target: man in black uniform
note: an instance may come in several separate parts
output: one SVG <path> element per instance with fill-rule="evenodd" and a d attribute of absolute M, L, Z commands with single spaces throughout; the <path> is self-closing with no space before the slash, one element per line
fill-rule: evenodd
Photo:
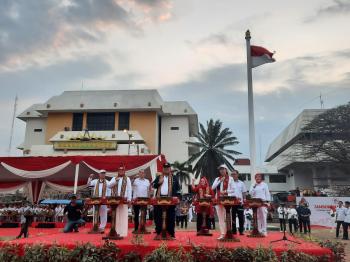
<path fill-rule="evenodd" d="M 161 175 L 157 176 L 153 183 L 152 182 L 153 186 L 156 190 L 156 197 L 170 197 L 179 196 L 180 186 L 177 177 L 173 176 L 171 171 L 171 167 L 169 163 L 165 163 L 163 166 L 163 172 Z M 167 218 L 166 225 L 167 231 L 171 237 L 175 239 L 175 206 L 170 206 L 167 210 Z M 154 206 L 154 217 L 156 228 L 156 232 L 157 234 L 156 239 L 161 237 L 160 236 L 162 228 L 162 208 L 159 206 Z"/>

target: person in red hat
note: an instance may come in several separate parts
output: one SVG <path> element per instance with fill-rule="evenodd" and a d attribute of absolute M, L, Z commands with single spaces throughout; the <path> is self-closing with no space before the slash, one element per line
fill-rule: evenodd
<path fill-rule="evenodd" d="M 118 176 L 111 179 L 109 186 L 112 190 L 111 195 L 113 196 L 117 196 L 126 198 L 129 204 L 122 204 L 118 205 L 116 212 L 116 230 L 121 237 L 126 237 L 128 233 L 128 208 L 130 204 L 132 196 L 132 188 L 130 179 L 125 174 L 125 168 L 122 164 L 118 170 Z"/>
<path fill-rule="evenodd" d="M 197 215 L 197 232 L 199 232 L 202 226 L 203 220 L 203 214 L 202 214 L 198 203 L 196 200 L 204 198 L 212 198 L 214 197 L 214 193 L 209 184 L 208 180 L 204 177 L 202 177 L 199 182 L 200 183 L 196 186 L 195 187 L 194 180 L 193 178 L 192 183 L 192 191 L 196 194 L 194 198 L 195 207 L 195 211 Z M 207 210 L 206 227 L 210 229 L 209 218 L 209 217 L 214 215 L 210 213 L 214 211 L 212 208 L 212 203 L 207 209 Z"/>

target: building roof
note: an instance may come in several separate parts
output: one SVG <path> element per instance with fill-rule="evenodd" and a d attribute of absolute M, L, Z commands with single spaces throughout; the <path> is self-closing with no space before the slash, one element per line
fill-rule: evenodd
<path fill-rule="evenodd" d="M 187 116 L 189 119 L 190 136 L 198 133 L 198 116 L 192 107 L 185 101 L 164 101 L 157 90 L 153 89 L 146 89 L 142 90 L 95 90 L 73 91 L 64 91 L 62 94 L 52 97 L 43 104 L 34 104 L 16 117 L 24 121 L 30 118 L 34 118 L 47 117 L 47 114 L 51 112 L 109 112 L 132 111 L 157 111 L 160 115 L 179 116 Z"/>
<path fill-rule="evenodd" d="M 190 105 L 185 101 L 164 101 L 157 90 L 153 89 L 146 89 L 144 90 L 95 90 L 73 91 L 65 91 L 60 95 L 52 97 L 43 104 L 34 104 L 19 115 L 18 118 L 25 121 L 25 118 L 46 116 L 47 113 L 52 112 L 83 112 L 92 111 L 96 112 L 111 111 L 157 111 L 162 114 L 177 115 L 196 115 L 196 113 Z"/>
<path fill-rule="evenodd" d="M 52 97 L 45 103 L 40 106 L 41 107 L 36 109 L 41 112 L 84 111 L 106 111 L 135 110 L 160 110 L 163 103 L 164 103 L 157 90 L 87 90 L 85 91 L 64 91 L 61 95 Z"/>
<path fill-rule="evenodd" d="M 326 109 L 305 109 L 274 139 L 270 145 L 265 158 L 267 162 L 268 162 L 275 158 L 292 145 L 299 137 L 301 133 L 302 128 L 303 128 L 312 120 L 318 115 L 326 111 Z"/>
<path fill-rule="evenodd" d="M 38 112 L 38 108 L 40 108 L 41 104 L 34 104 L 28 108 L 16 117 L 24 121 L 29 118 L 34 118 L 45 117 L 45 115 Z"/>

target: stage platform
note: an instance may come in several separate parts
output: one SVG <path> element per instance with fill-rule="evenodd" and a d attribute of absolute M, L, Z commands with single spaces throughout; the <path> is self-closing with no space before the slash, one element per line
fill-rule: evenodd
<path fill-rule="evenodd" d="M 219 242 L 217 239 L 219 233 L 214 231 L 212 237 L 196 236 L 196 232 L 192 231 L 176 231 L 176 241 L 167 241 L 166 243 L 169 248 L 177 248 L 181 246 L 186 249 L 190 249 L 192 245 L 201 246 L 205 248 L 209 248 L 224 247 L 232 249 L 239 247 L 247 247 L 256 248 L 260 246 L 267 248 L 271 247 L 278 255 L 287 250 L 292 248 L 305 253 L 318 256 L 327 255 L 331 256 L 331 250 L 322 248 L 315 244 L 301 239 L 290 236 L 287 238 L 301 242 L 299 245 L 283 241 L 271 244 L 270 241 L 276 240 L 282 238 L 282 233 L 276 232 L 270 232 L 266 238 L 249 238 L 246 236 L 238 236 L 240 242 Z M 28 245 L 39 244 L 50 245 L 55 244 L 65 246 L 69 248 L 73 248 L 79 243 L 90 243 L 99 246 L 105 242 L 102 239 L 103 235 L 88 234 L 89 228 L 81 228 L 79 233 L 63 233 L 62 229 L 54 228 L 47 229 L 43 228 L 30 228 L 29 233 L 29 238 L 25 239 L 13 239 L 19 232 L 18 228 L 8 228 L 4 229 L 0 229 L 0 235 L 1 239 L 7 239 L 1 243 L 8 243 L 17 244 L 21 247 Z M 125 253 L 136 250 L 143 256 L 160 246 L 164 242 L 153 240 L 155 234 L 142 235 L 143 241 L 136 246 L 130 229 L 128 237 L 121 240 L 114 241 L 121 249 Z"/>

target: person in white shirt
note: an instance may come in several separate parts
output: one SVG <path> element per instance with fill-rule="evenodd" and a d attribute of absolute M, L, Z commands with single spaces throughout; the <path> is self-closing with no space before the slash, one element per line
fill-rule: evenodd
<path fill-rule="evenodd" d="M 216 178 L 213 183 L 212 188 L 214 190 L 216 190 L 216 198 L 219 199 L 221 195 L 222 196 L 234 196 L 234 182 L 232 177 L 228 175 L 228 170 L 227 166 L 223 164 L 219 166 L 219 177 Z M 222 240 L 223 239 L 225 235 L 227 230 L 226 225 L 226 211 L 223 205 L 216 205 L 216 209 L 218 217 L 219 223 L 220 232 L 220 236 L 217 240 Z"/>
<path fill-rule="evenodd" d="M 280 232 L 284 232 L 282 231 L 286 230 L 287 211 L 287 208 L 283 205 L 285 204 L 281 205 L 280 205 L 277 210 L 280 226 Z"/>
<path fill-rule="evenodd" d="M 263 180 L 262 174 L 257 173 L 255 176 L 255 183 L 252 183 L 251 187 L 249 192 L 253 199 L 254 198 L 259 198 L 268 203 L 271 199 L 271 197 L 268 186 Z M 267 207 L 264 206 L 257 209 L 257 215 L 258 229 L 261 234 L 265 236 L 267 235 L 267 216 L 268 212 Z"/>
<path fill-rule="evenodd" d="M 125 170 L 124 166 L 120 166 L 118 170 L 118 177 L 113 177 L 109 184 L 109 187 L 112 188 L 111 196 L 118 196 L 126 198 L 129 204 L 121 204 L 117 206 L 116 213 L 116 230 L 118 234 L 122 237 L 126 237 L 128 233 L 128 208 L 129 208 L 132 196 L 132 190 L 130 178 L 125 175 Z"/>
<path fill-rule="evenodd" d="M 243 230 L 244 232 L 244 211 L 243 202 L 244 202 L 246 198 L 246 194 L 247 190 L 245 185 L 243 181 L 239 180 L 239 174 L 237 170 L 233 170 L 231 174 L 233 179 L 234 189 L 234 195 L 239 199 L 241 204 L 233 207 L 232 210 L 232 224 L 233 222 L 232 228 L 233 234 L 236 234 L 237 232 L 236 217 L 238 217 L 239 231 L 240 235 L 244 235 Z"/>
<path fill-rule="evenodd" d="M 250 230 L 251 230 L 251 226 L 253 217 L 253 210 L 251 208 L 247 208 L 244 210 L 245 224 L 244 222 L 245 231 Z"/>
<path fill-rule="evenodd" d="M 150 191 L 151 189 L 149 180 L 145 178 L 145 173 L 143 169 L 139 171 L 138 176 L 133 182 L 133 199 L 135 199 L 141 197 L 145 198 L 150 196 Z M 134 228 L 134 232 L 137 232 L 139 227 L 139 217 L 141 206 L 137 205 L 133 205 L 134 215 L 134 222 L 135 226 Z"/>
<path fill-rule="evenodd" d="M 97 179 L 93 179 L 94 175 L 95 174 L 91 174 L 88 180 L 87 185 L 93 187 L 93 196 L 96 197 L 106 197 L 110 196 L 110 190 L 109 186 L 108 186 L 110 182 L 106 179 L 105 178 L 106 174 L 106 170 L 100 170 L 99 173 L 99 178 Z M 99 211 L 100 221 L 99 230 L 101 233 L 104 232 L 105 227 L 107 222 L 107 214 L 108 210 L 107 205 L 102 205 L 99 207 Z"/>
<path fill-rule="evenodd" d="M 19 234 L 17 237 L 17 239 L 21 238 L 23 234 L 24 238 L 28 238 L 28 229 L 31 223 L 32 213 L 33 211 L 29 205 L 26 205 L 18 209 L 18 211 L 20 215 L 20 219 L 21 229 Z"/>
<path fill-rule="evenodd" d="M 345 204 L 344 216 L 343 231 L 343 240 L 348 240 L 348 229 L 350 225 L 350 202 L 348 201 L 346 201 Z"/>
<path fill-rule="evenodd" d="M 345 213 L 346 209 L 343 205 L 343 202 L 341 201 L 338 202 L 338 207 L 337 207 L 335 212 L 336 228 L 336 238 L 340 237 L 339 236 L 340 226 L 342 226 L 344 232 L 344 225 Z"/>
<path fill-rule="evenodd" d="M 298 229 L 298 222 L 297 220 L 298 214 L 296 210 L 295 205 L 290 205 L 288 209 L 287 210 L 287 216 L 288 220 L 289 228 L 290 233 L 293 235 L 293 226 L 294 228 L 294 233 L 296 233 Z"/>

